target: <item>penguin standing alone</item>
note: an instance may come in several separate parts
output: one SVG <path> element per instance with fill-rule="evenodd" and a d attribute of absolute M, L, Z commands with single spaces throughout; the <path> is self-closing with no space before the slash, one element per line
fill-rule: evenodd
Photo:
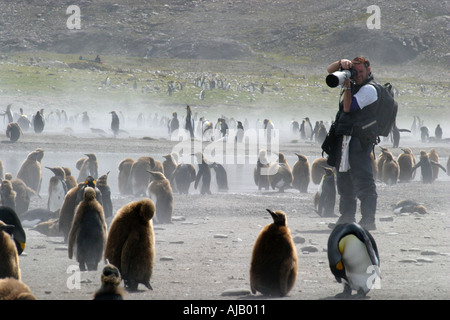
<path fill-rule="evenodd" d="M 152 290 L 150 280 L 153 270 L 155 254 L 155 239 L 152 221 L 155 211 L 155 205 L 152 200 L 145 198 L 141 200 L 129 203 L 119 209 L 113 220 L 109 230 L 105 251 L 104 258 L 119 269 L 126 287 L 130 290 L 135 291 L 140 283 Z"/>
<path fill-rule="evenodd" d="M 107 232 L 107 227 L 102 206 L 96 199 L 96 193 L 93 188 L 87 187 L 84 191 L 84 199 L 77 207 L 69 235 L 68 240 L 68 256 L 72 260 L 75 244 L 77 249 L 76 256 L 81 271 L 92 270 L 97 270 L 98 263 L 101 261 L 106 240 Z"/>
<path fill-rule="evenodd" d="M 111 129 L 113 132 L 115 138 L 119 133 L 120 129 L 120 121 L 118 116 L 116 112 L 115 111 L 111 111 L 112 118 L 111 123 Z"/>
<path fill-rule="evenodd" d="M 380 262 L 377 245 L 371 233 L 356 223 L 345 223 L 336 225 L 328 238 L 327 247 L 327 253 L 331 272 L 339 283 L 343 283 L 344 289 L 342 293 L 335 296 L 338 298 L 350 298 L 353 290 L 358 291 L 354 298 L 362 298 L 366 296 L 378 279 L 380 279 L 380 269 L 379 271 Z"/>
<path fill-rule="evenodd" d="M 43 115 L 41 111 L 37 111 L 34 117 L 33 118 L 33 126 L 35 133 L 39 133 L 38 134 L 43 132 L 45 125 L 45 121 Z"/>
<path fill-rule="evenodd" d="M 250 270 L 250 285 L 253 295 L 258 291 L 264 295 L 279 296 L 286 296 L 293 287 L 296 281 L 298 262 L 298 258 L 296 248 L 289 229 L 287 226 L 285 213 L 281 211 L 273 211 L 266 209 L 273 218 L 273 223 L 265 226 L 260 232 L 253 247 Z"/>

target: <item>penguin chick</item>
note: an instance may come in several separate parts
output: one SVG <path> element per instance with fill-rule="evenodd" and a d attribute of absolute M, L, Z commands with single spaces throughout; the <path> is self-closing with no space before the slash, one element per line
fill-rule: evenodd
<path fill-rule="evenodd" d="M 29 287 L 24 283 L 20 280 L 13 278 L 9 277 L 9 278 L 0 279 L 0 300 L 38 300 L 32 293 Z"/>
<path fill-rule="evenodd" d="M 283 153 L 279 152 L 279 157 L 278 162 L 271 165 L 268 170 L 269 172 L 269 182 L 272 189 L 277 189 L 281 192 L 284 192 L 285 189 L 290 188 L 293 180 L 293 177 L 291 169 Z"/>
<path fill-rule="evenodd" d="M 176 188 L 180 194 L 189 194 L 189 189 L 192 182 L 195 182 L 196 176 L 196 172 L 195 167 L 191 164 L 179 163 L 181 164 L 178 164 L 176 169 L 173 174 L 173 180 L 176 187 Z"/>
<path fill-rule="evenodd" d="M 14 191 L 12 183 L 10 180 L 3 180 L 2 182 L 1 180 L 0 191 L 0 202 L 2 206 L 9 207 L 14 210 L 16 210 L 16 199 L 17 193 Z"/>
<path fill-rule="evenodd" d="M 306 193 L 307 191 L 310 180 L 310 167 L 308 159 L 305 155 L 295 153 L 299 159 L 295 163 L 292 170 L 293 179 L 292 184 L 293 187 L 303 193 Z"/>
<path fill-rule="evenodd" d="M 16 245 L 12 238 L 12 234 L 14 229 L 14 225 L 5 224 L 4 222 L 0 220 L 0 278 L 6 278 L 11 277 L 20 280 L 21 276 L 19 265 L 19 259 L 17 250 Z"/>
<path fill-rule="evenodd" d="M 29 153 L 27 157 L 22 164 L 17 174 L 17 178 L 22 180 L 26 185 L 32 189 L 37 193 L 39 193 L 42 179 L 42 170 L 41 161 L 45 152 L 41 149 L 37 149 Z"/>
<path fill-rule="evenodd" d="M 119 286 L 122 280 L 121 277 L 120 272 L 118 268 L 111 264 L 107 264 L 103 269 L 101 277 L 101 287 L 94 293 L 93 300 L 124 300 L 124 292 Z"/>
<path fill-rule="evenodd" d="M 19 215 L 28 211 L 31 200 L 31 196 L 37 196 L 37 194 L 34 190 L 29 187 L 20 179 L 16 178 L 17 179 L 11 179 L 11 181 L 13 188 L 16 193 L 16 198 L 15 202 L 16 208 L 16 213 L 19 214 Z"/>
<path fill-rule="evenodd" d="M 364 298 L 372 288 L 376 280 L 380 278 L 380 261 L 376 243 L 370 232 L 355 223 L 346 223 L 336 225 L 328 238 L 327 247 L 327 252 L 330 268 L 332 273 L 338 282 L 343 284 L 344 288 L 343 292 L 335 296 L 338 298 L 350 298 L 353 290 L 358 291 L 354 298 Z"/>
<path fill-rule="evenodd" d="M 152 289 L 150 282 L 154 264 L 155 252 L 155 241 L 152 221 L 155 211 L 155 205 L 151 199 L 145 198 L 139 201 L 131 202 L 119 209 L 111 224 L 107 239 L 104 258 L 119 269 L 125 284 L 125 287 L 132 291 L 136 291 L 140 283 L 145 285 L 148 289 Z"/>
<path fill-rule="evenodd" d="M 99 190 L 101 194 L 102 205 L 103 207 L 105 219 L 109 218 L 113 216 L 113 206 L 111 198 L 111 189 L 108 183 L 107 178 L 108 180 L 109 170 L 107 173 L 99 177 L 96 186 Z"/>
<path fill-rule="evenodd" d="M 77 259 L 81 271 L 92 270 L 97 270 L 97 266 L 102 257 L 107 235 L 107 227 L 102 206 L 96 199 L 96 193 L 93 188 L 87 187 L 84 191 L 84 199 L 77 207 L 69 235 L 68 240 L 68 256 L 72 260 L 74 246 L 76 245 L 77 251 Z"/>
<path fill-rule="evenodd" d="M 148 171 L 153 177 L 151 181 L 148 186 L 148 194 L 151 199 L 155 202 L 156 208 L 156 223 L 172 223 L 173 207 L 173 193 L 170 184 L 169 180 L 160 172 Z"/>
<path fill-rule="evenodd" d="M 76 167 L 79 168 L 79 175 L 77 179 L 78 184 L 79 183 L 85 181 L 85 180 L 87 176 L 92 176 L 96 181 L 98 178 L 98 164 L 96 155 L 92 153 L 88 153 L 90 154 L 84 154 L 88 157 L 86 158 L 82 158 L 77 162 Z"/>
<path fill-rule="evenodd" d="M 327 159 L 325 158 L 317 158 L 312 162 L 311 167 L 311 180 L 315 185 L 319 185 L 321 183 L 323 175 L 323 167 L 327 167 L 331 168 L 332 167 L 327 164 Z"/>
<path fill-rule="evenodd" d="M 415 159 L 411 149 L 407 148 L 402 148 L 403 153 L 398 156 L 397 161 L 399 168 L 399 182 L 408 182 L 413 179 L 411 172 L 412 167 L 415 165 Z"/>
<path fill-rule="evenodd" d="M 63 169 L 65 173 L 65 181 L 67 188 L 67 190 L 69 190 L 78 185 L 75 179 L 72 175 L 71 169 L 67 167 L 63 167 Z"/>
<path fill-rule="evenodd" d="M 393 157 L 392 153 L 385 153 L 384 160 L 382 168 L 382 182 L 383 182 L 389 185 L 392 185 L 397 183 L 399 173 L 399 169 L 397 161 Z"/>
<path fill-rule="evenodd" d="M 439 156 L 434 147 L 428 153 L 428 155 L 429 159 L 435 163 L 439 164 Z M 439 169 L 440 167 L 436 165 L 432 165 L 432 179 L 433 181 L 437 179 L 439 174 Z"/>
<path fill-rule="evenodd" d="M 23 135 L 22 129 L 21 128 L 17 122 L 12 122 L 7 125 L 6 131 L 6 135 L 10 140 L 11 143 L 17 142 L 22 135 Z"/>
<path fill-rule="evenodd" d="M 296 281 L 298 260 L 296 248 L 289 229 L 287 226 L 285 213 L 281 211 L 272 211 L 267 209 L 273 219 L 273 223 L 267 225 L 260 231 L 253 248 L 250 269 L 250 285 L 252 293 L 260 292 L 264 295 L 279 296 L 286 296 L 293 287 Z"/>
<path fill-rule="evenodd" d="M 119 172 L 118 179 L 118 185 L 120 194 L 125 195 L 132 194 L 131 186 L 129 184 L 129 180 L 130 176 L 131 168 L 134 162 L 135 161 L 131 158 L 126 158 L 120 162 L 118 168 Z"/>
<path fill-rule="evenodd" d="M 151 178 L 147 171 L 158 171 L 164 173 L 162 163 L 149 156 L 142 156 L 137 159 L 132 165 L 130 175 L 130 181 L 129 181 L 132 191 L 135 196 L 145 196 L 147 188 Z"/>

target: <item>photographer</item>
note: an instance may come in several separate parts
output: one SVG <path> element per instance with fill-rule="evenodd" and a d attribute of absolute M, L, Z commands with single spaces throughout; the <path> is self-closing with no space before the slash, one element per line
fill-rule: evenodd
<path fill-rule="evenodd" d="M 336 117 L 335 130 L 338 145 L 336 149 L 337 191 L 340 196 L 339 207 L 340 216 L 337 223 L 355 222 L 357 200 L 359 198 L 362 217 L 358 224 L 369 230 L 376 230 L 375 216 L 377 201 L 377 195 L 375 181 L 373 176 L 372 165 L 373 161 L 370 156 L 377 138 L 375 132 L 364 129 L 371 119 L 370 112 L 361 112 L 365 108 L 378 103 L 377 89 L 368 82 L 373 80 L 369 59 L 359 56 L 352 60 L 342 59 L 329 65 L 327 70 L 330 74 L 340 70 L 350 70 L 342 85 L 343 97 L 339 104 L 339 110 Z"/>

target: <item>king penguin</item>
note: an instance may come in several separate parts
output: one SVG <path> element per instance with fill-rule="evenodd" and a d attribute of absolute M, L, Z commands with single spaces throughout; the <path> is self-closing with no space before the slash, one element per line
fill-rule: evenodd
<path fill-rule="evenodd" d="M 344 288 L 343 292 L 335 296 L 338 298 L 364 298 L 367 294 L 381 277 L 380 272 L 380 262 L 377 245 L 372 235 L 365 229 L 358 224 L 354 223 L 337 224 L 328 238 L 327 249 L 329 264 L 332 273 L 338 282 L 343 284 Z M 358 291 L 356 295 L 352 297 L 352 290 Z"/>
<path fill-rule="evenodd" d="M 413 173 L 417 168 L 421 167 L 422 182 L 425 183 L 432 183 L 433 181 L 433 167 L 431 166 L 436 166 L 440 168 L 445 172 L 446 172 L 446 170 L 441 164 L 430 159 L 426 151 L 422 150 L 421 152 L 420 150 L 420 158 L 418 162 L 416 164 L 411 170 Z"/>
<path fill-rule="evenodd" d="M 323 176 L 317 192 L 316 192 L 314 200 L 315 207 L 319 215 L 323 217 L 334 217 L 334 210 L 336 199 L 336 186 L 334 170 L 328 167 L 323 167 L 325 173 Z"/>
<path fill-rule="evenodd" d="M 55 174 L 50 178 L 48 190 L 49 194 L 47 206 L 48 210 L 54 212 L 61 208 L 63 202 L 66 194 L 68 190 L 65 180 L 65 170 L 61 167 L 45 167 L 50 170 Z"/>
<path fill-rule="evenodd" d="M 298 264 L 298 255 L 289 229 L 287 226 L 285 213 L 281 211 L 273 211 L 266 209 L 273 218 L 273 223 L 267 225 L 260 231 L 253 248 L 250 269 L 250 285 L 253 295 L 258 291 L 264 295 L 281 296 L 286 296 L 293 287 L 296 281 Z"/>
<path fill-rule="evenodd" d="M 3 221 L 7 225 L 15 226 L 11 233 L 12 238 L 16 246 L 17 252 L 20 256 L 24 250 L 26 246 L 26 234 L 21 222 L 17 214 L 13 209 L 8 207 L 0 206 L 0 221 Z"/>
<path fill-rule="evenodd" d="M 111 111 L 112 118 L 111 123 L 111 129 L 115 138 L 119 133 L 120 129 L 119 124 L 120 126 L 120 121 L 118 116 L 116 112 L 115 111 Z"/>

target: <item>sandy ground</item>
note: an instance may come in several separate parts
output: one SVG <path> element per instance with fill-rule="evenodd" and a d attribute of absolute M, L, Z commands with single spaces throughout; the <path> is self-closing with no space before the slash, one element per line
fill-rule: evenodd
<path fill-rule="evenodd" d="M 262 227 L 272 221 L 265 208 L 286 211 L 288 224 L 296 243 L 299 258 L 298 277 L 295 286 L 283 300 L 304 300 L 331 299 L 343 289 L 335 280 L 329 269 L 326 250 L 327 240 L 331 230 L 327 226 L 337 218 L 322 218 L 314 210 L 313 197 L 318 187 L 311 182 L 307 193 L 300 193 L 296 190 L 259 192 L 253 182 L 253 165 L 227 165 L 230 191 L 221 194 L 212 187 L 213 195 L 201 195 L 192 186 L 189 195 L 174 194 L 175 211 L 173 224 L 155 225 L 156 257 L 151 281 L 153 291 L 140 286 L 138 292 L 127 293 L 126 300 L 262 300 L 270 298 L 250 294 L 249 273 L 250 258 L 254 242 Z M 419 173 L 413 182 L 389 186 L 377 181 L 378 194 L 377 230 L 371 231 L 380 249 L 382 280 L 368 295 L 368 299 L 378 300 L 405 299 L 421 299 L 430 300 L 450 298 L 450 240 L 449 232 L 450 222 L 450 177 L 441 171 L 438 179 L 432 184 L 422 184 Z M 119 195 L 117 184 L 118 163 L 127 156 L 136 158 L 141 155 L 150 155 L 162 161 L 162 155 L 169 153 L 174 143 L 164 139 L 147 140 L 140 135 L 119 138 L 99 137 L 89 133 L 67 135 L 58 133 L 27 134 L 16 144 L 2 143 L 0 156 L 7 172 L 15 174 L 28 153 L 39 146 L 45 150 L 42 166 L 66 165 L 72 168 L 74 177 L 78 174 L 74 164 L 84 153 L 95 152 L 98 158 L 100 175 L 110 170 L 109 180 L 115 212 L 123 205 L 138 198 Z M 97 271 L 76 272 L 77 262 L 68 258 L 67 245 L 60 236 L 47 236 L 27 227 L 27 246 L 20 258 L 21 277 L 39 300 L 88 300 L 100 285 L 101 263 Z M 279 149 L 285 153 L 292 167 L 295 161 L 294 151 L 308 155 L 310 163 L 321 154 L 319 146 L 301 141 L 285 141 Z M 411 147 L 417 157 L 421 149 L 428 150 L 435 147 L 441 157 L 441 163 L 445 164 L 450 153 L 450 145 L 421 143 L 418 138 L 409 137 L 402 140 L 402 145 Z M 392 205 L 402 199 L 414 199 L 428 209 L 428 214 L 393 214 Z M 43 168 L 43 182 L 40 197 L 33 197 L 30 209 L 46 206 L 48 194 L 48 181 L 51 175 L 49 170 Z M 402 151 L 397 148 L 392 150 L 396 156 Z M 389 148 L 390 142 L 383 142 Z"/>

